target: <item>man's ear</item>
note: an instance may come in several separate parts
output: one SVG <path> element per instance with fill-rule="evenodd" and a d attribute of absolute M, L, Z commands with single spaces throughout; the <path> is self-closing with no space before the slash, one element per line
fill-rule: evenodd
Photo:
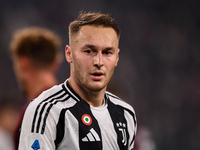
<path fill-rule="evenodd" d="M 69 62 L 67 63 L 72 63 L 72 53 L 71 48 L 68 44 L 65 48 L 65 54 L 66 60 Z"/>
<path fill-rule="evenodd" d="M 18 60 L 20 67 L 20 68 L 23 74 L 26 74 L 27 72 L 31 72 L 29 71 L 33 68 L 32 67 L 30 60 L 26 57 L 22 57 Z"/>
<path fill-rule="evenodd" d="M 119 55 L 120 49 L 118 49 L 117 54 L 117 58 L 115 66 L 116 67 L 118 63 L 119 59 Z"/>
<path fill-rule="evenodd" d="M 19 58 L 15 58 L 14 61 L 14 70 L 17 75 L 21 77 L 19 78 L 27 78 L 31 74 L 33 69 L 32 69 L 30 61 L 27 57 L 21 57 Z"/>

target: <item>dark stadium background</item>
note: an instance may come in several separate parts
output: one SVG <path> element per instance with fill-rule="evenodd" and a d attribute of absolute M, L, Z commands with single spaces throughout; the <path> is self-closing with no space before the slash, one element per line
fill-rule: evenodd
<path fill-rule="evenodd" d="M 120 42 L 120 61 L 108 89 L 128 102 L 134 107 L 137 116 L 138 122 L 148 127 L 151 131 L 156 144 L 157 150 L 200 150 L 200 45 L 200 2 L 197 0 L 145 0 L 85 0 L 29 0 L 0 0 L 0 101 L 9 101 L 17 105 L 21 105 L 26 102 L 24 97 L 19 90 L 12 66 L 12 62 L 9 52 L 9 44 L 12 32 L 20 28 L 31 26 L 40 26 L 56 31 L 63 39 L 62 52 L 64 54 L 65 45 L 68 44 L 68 24 L 77 17 L 78 13 L 82 10 L 86 11 L 108 13 L 116 20 L 122 32 Z M 64 59 L 57 76 L 60 83 L 69 77 L 69 64 Z"/>

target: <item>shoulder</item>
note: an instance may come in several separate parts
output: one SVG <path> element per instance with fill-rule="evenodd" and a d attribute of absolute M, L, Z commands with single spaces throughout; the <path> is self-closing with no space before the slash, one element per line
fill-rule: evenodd
<path fill-rule="evenodd" d="M 50 109 L 50 108 L 54 110 L 55 108 L 57 108 L 52 106 L 56 106 L 60 101 L 65 100 L 68 95 L 67 96 L 67 91 L 63 88 L 63 84 L 58 84 L 60 85 L 56 85 L 51 88 L 47 90 L 42 92 L 39 96 L 31 101 L 28 106 L 26 110 L 26 112 L 34 113 L 35 110 L 35 113 L 39 112 L 43 112 L 47 110 L 45 109 Z"/>
<path fill-rule="evenodd" d="M 45 131 L 45 129 L 48 125 L 48 128 L 59 120 L 60 114 L 63 109 L 68 108 L 71 106 L 73 106 L 76 102 L 69 94 L 69 93 L 63 85 L 64 84 L 59 84 L 61 85 L 56 85 L 49 89 L 43 92 L 35 99 L 31 102 L 30 103 L 26 110 L 24 118 L 25 121 L 28 122 L 30 121 L 32 123 L 31 126 L 32 127 L 31 131 L 33 131 L 37 133 L 41 132 L 43 134 Z"/>
<path fill-rule="evenodd" d="M 37 101 L 49 99 L 53 97 L 57 97 L 63 94 L 64 92 L 65 94 L 65 92 L 62 85 L 64 84 L 58 84 L 60 85 L 56 85 L 47 90 L 44 91 L 35 99 L 32 101 Z"/>
<path fill-rule="evenodd" d="M 42 111 L 43 113 L 46 108 L 48 112 L 54 112 L 59 113 L 62 109 L 66 108 L 66 109 L 75 105 L 79 100 L 76 96 L 74 96 L 72 92 L 67 86 L 67 79 L 66 81 L 58 85 L 56 85 L 51 88 L 47 90 L 42 92 L 39 96 L 30 102 L 29 107 L 28 105 L 29 110 L 36 111 L 36 114 L 38 111 Z"/>
<path fill-rule="evenodd" d="M 42 102 L 47 102 L 53 100 L 51 99 L 55 99 L 61 97 L 63 97 L 61 96 L 66 94 L 65 88 L 64 90 L 63 85 L 64 84 L 58 84 L 60 85 L 55 85 L 49 89 L 44 91 L 36 98 L 32 100 L 30 104 L 32 104 L 32 103 L 37 105 L 38 104 Z"/>
<path fill-rule="evenodd" d="M 107 97 L 113 105 L 117 107 L 115 108 L 119 108 L 119 110 L 123 110 L 123 113 L 129 123 L 135 127 L 138 126 L 135 124 L 137 124 L 135 111 L 133 107 L 129 104 L 123 100 L 121 99 L 117 96 L 111 93 L 106 91 L 106 95 Z"/>
<path fill-rule="evenodd" d="M 38 110 L 36 109 L 40 109 L 38 108 L 43 107 L 47 105 L 48 103 L 48 105 L 54 101 L 65 92 L 62 87 L 62 84 L 58 85 L 56 85 L 51 88 L 47 90 L 42 92 L 39 96 L 31 101 L 28 106 L 26 110 L 26 114 L 27 112 L 27 111 L 31 113 L 33 113 L 35 109 L 37 112 Z"/>
<path fill-rule="evenodd" d="M 107 91 L 106 90 L 106 95 L 113 104 L 114 102 L 114 104 L 119 106 L 134 113 L 135 113 L 135 112 L 132 106 L 125 101 L 120 98 L 117 96 Z"/>

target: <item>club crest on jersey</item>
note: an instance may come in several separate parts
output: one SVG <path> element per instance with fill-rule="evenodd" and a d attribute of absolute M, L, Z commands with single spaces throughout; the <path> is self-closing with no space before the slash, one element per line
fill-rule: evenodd
<path fill-rule="evenodd" d="M 127 145 L 127 141 L 126 128 L 126 124 L 121 122 L 117 123 L 116 124 L 116 125 L 121 133 L 122 135 L 122 142 L 124 145 L 125 147 Z"/>
<path fill-rule="evenodd" d="M 90 125 L 92 123 L 92 119 L 90 115 L 86 114 L 84 114 L 81 119 L 82 119 L 82 122 L 86 125 Z"/>

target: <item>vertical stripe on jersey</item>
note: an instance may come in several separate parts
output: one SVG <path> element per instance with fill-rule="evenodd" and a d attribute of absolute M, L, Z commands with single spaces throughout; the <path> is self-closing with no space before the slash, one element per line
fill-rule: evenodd
<path fill-rule="evenodd" d="M 125 110 L 130 113 L 133 118 L 134 122 L 134 124 L 135 128 L 136 128 L 137 124 L 135 114 L 131 111 L 130 110 L 125 108 L 121 106 L 119 107 L 121 107 Z M 134 142 L 136 133 L 136 130 L 134 132 L 134 134 L 130 143 L 130 145 Z"/>
<path fill-rule="evenodd" d="M 92 114 L 89 104 L 88 105 L 85 101 L 81 100 L 82 101 L 77 102 L 73 107 L 64 109 L 61 111 L 58 123 L 56 127 L 57 130 L 56 139 L 54 142 L 57 149 L 64 137 L 65 131 L 65 117 L 66 111 L 70 111 L 72 115 L 76 118 L 78 123 L 79 123 L 79 136 L 78 134 L 79 140 L 79 144 L 80 150 L 102 150 L 102 141 L 100 129 L 97 121 Z M 89 115 L 92 119 L 92 123 L 89 125 L 84 124 L 82 120 L 82 116 L 86 114 Z M 84 139 L 87 139 L 87 141 L 82 140 Z M 90 137 L 87 136 L 90 135 Z M 93 139 L 95 140 L 90 140 Z"/>
<path fill-rule="evenodd" d="M 57 101 L 53 102 L 53 100 L 49 103 L 51 103 L 49 107 L 48 107 L 46 112 L 45 115 L 44 120 L 43 118 L 43 123 L 41 131 L 41 134 L 43 134 L 45 129 L 46 124 L 46 120 L 50 111 L 50 110 L 53 106 L 54 105 L 58 102 L 64 102 L 69 99 L 69 94 L 66 98 L 62 99 L 57 99 Z"/>
<path fill-rule="evenodd" d="M 97 121 L 93 115 L 90 109 L 90 107 L 88 103 L 87 103 L 83 100 L 79 101 L 81 102 L 76 103 L 76 105 L 68 110 L 74 115 L 74 117 L 78 120 L 79 124 L 79 144 L 80 150 L 102 150 L 102 141 L 100 129 Z M 89 115 L 92 119 L 92 123 L 89 125 L 84 124 L 81 118 L 82 118 L 83 114 L 84 116 L 85 114 Z M 93 141 L 90 139 L 87 138 L 91 138 L 94 139 Z M 88 141 L 84 141 L 83 139 L 87 139 L 87 140 Z"/>
<path fill-rule="evenodd" d="M 34 132 L 36 120 L 38 113 L 38 111 L 40 107 L 42 104 L 43 103 L 47 101 L 53 97 L 57 95 L 58 95 L 64 91 L 62 90 L 61 90 L 57 92 L 44 100 L 39 103 L 35 111 L 34 118 L 33 119 L 31 132 Z"/>
<path fill-rule="evenodd" d="M 44 133 L 44 129 L 46 125 L 45 122 L 46 124 L 46 120 L 50 110 L 52 107 L 54 105 L 58 102 L 63 102 L 67 100 L 68 98 L 67 96 L 65 99 L 64 95 L 65 97 L 66 93 L 63 93 L 63 94 L 57 97 L 55 97 L 50 100 L 43 105 L 41 109 L 37 125 L 36 129 L 36 133 L 39 133 L 40 124 L 42 119 L 42 115 L 45 114 L 45 117 L 43 119 L 43 123 L 41 133 L 42 134 Z M 48 109 L 47 107 L 46 113 L 44 113 L 45 107 L 49 104 Z"/>
<path fill-rule="evenodd" d="M 130 113 L 133 118 L 135 127 L 137 126 L 137 123 L 136 118 L 134 113 L 128 109 L 119 105 L 116 106 L 120 107 Z M 121 100 L 120 98 L 108 92 L 108 93 L 105 94 L 108 96 L 110 96 L 116 99 Z M 134 142 L 136 133 L 136 131 L 135 129 L 133 137 L 129 137 L 132 139 L 129 145 L 129 146 Z"/>
<path fill-rule="evenodd" d="M 117 134 L 117 139 L 118 145 L 120 149 L 121 150 L 127 150 L 128 148 L 129 135 L 127 127 L 127 122 L 124 115 L 124 110 L 119 107 L 118 106 L 114 104 L 108 99 L 108 110 L 110 114 L 114 127 L 115 130 Z"/>
<path fill-rule="evenodd" d="M 59 120 L 57 125 L 56 128 L 56 132 L 57 130 L 56 135 L 56 140 L 54 141 L 56 148 L 57 149 L 64 136 L 65 132 L 65 114 L 67 110 L 68 109 L 63 109 L 60 114 Z"/>

